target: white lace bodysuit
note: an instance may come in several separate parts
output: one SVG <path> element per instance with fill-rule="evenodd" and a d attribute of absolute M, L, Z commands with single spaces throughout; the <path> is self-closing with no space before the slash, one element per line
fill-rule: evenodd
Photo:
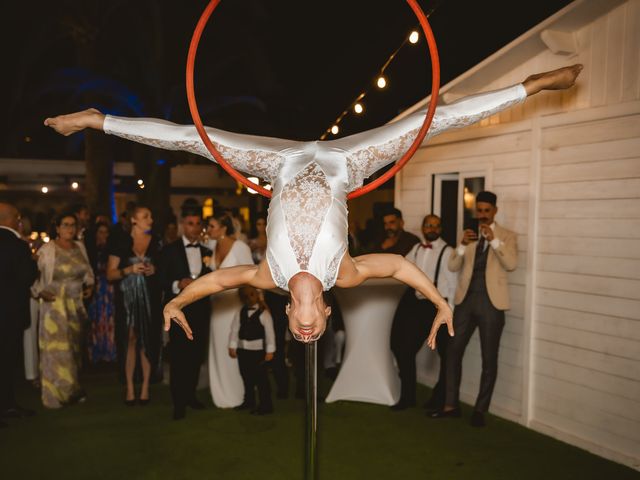
<path fill-rule="evenodd" d="M 360 187 L 364 180 L 381 168 L 400 159 L 414 140 L 424 119 L 425 110 L 421 110 L 394 123 L 337 140 L 303 142 L 231 133 L 207 127 L 207 132 L 214 145 L 227 161 L 237 170 L 269 181 L 273 187 L 267 222 L 267 259 L 273 279 L 278 286 L 287 290 L 290 278 L 302 271 L 309 272 L 321 281 L 325 290 L 330 289 L 335 283 L 340 262 L 346 251 L 348 226 L 346 197 L 348 193 Z M 106 116 L 103 127 L 106 133 L 160 148 L 192 152 L 214 160 L 202 142 L 194 126 L 182 126 L 161 120 L 140 118 L 136 119 Z M 451 104 L 437 107 L 428 135 L 428 139 L 449 129 L 467 126 L 524 100 L 527 96 L 524 87 L 519 84 L 508 88 L 466 97 Z"/>

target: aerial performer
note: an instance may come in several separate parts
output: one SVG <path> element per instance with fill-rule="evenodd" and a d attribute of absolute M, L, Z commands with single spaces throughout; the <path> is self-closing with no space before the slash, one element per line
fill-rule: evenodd
<path fill-rule="evenodd" d="M 356 287 L 369 278 L 392 277 L 419 291 L 437 307 L 438 311 L 427 341 L 429 347 L 434 349 L 438 328 L 446 323 L 450 335 L 454 335 L 451 309 L 428 278 L 414 265 L 397 254 L 373 254 L 351 257 L 348 252 L 347 195 L 363 185 L 364 180 L 382 168 L 398 160 L 417 136 L 425 115 L 426 108 L 396 122 L 336 140 L 307 142 L 232 133 L 213 128 L 205 129 L 215 147 L 235 170 L 267 180 L 274 188 L 268 212 L 266 257 L 257 265 L 245 265 L 217 270 L 194 281 L 164 307 L 165 330 L 174 320 L 192 340 L 192 332 L 182 312 L 184 307 L 206 296 L 245 285 L 266 289 L 282 288 L 291 294 L 287 311 L 290 330 L 295 339 L 306 343 L 315 341 L 323 334 L 330 311 L 323 298 L 323 292 L 335 286 L 342 288 Z M 159 148 L 195 153 L 215 161 L 193 126 L 185 126 L 158 119 L 117 117 L 103 114 L 94 108 L 46 119 L 44 123 L 65 136 L 89 128 Z M 469 96 L 450 104 L 437 106 L 427 139 L 451 129 L 465 127 L 522 102 L 528 97 L 544 90 L 560 90 L 572 87 L 583 66 L 577 64 L 555 70 L 529 76 L 524 82 L 502 89 Z"/>

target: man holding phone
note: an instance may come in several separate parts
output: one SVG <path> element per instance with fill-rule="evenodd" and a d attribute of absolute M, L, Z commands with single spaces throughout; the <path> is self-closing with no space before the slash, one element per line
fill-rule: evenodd
<path fill-rule="evenodd" d="M 481 427 L 485 425 L 484 414 L 488 411 L 497 376 L 499 342 L 505 322 L 505 310 L 509 309 L 509 296 L 507 278 L 507 272 L 515 270 L 517 263 L 517 235 L 494 222 L 497 211 L 497 195 L 488 191 L 483 191 L 476 196 L 476 215 L 478 222 L 478 230 L 465 229 L 461 243 L 451 255 L 448 264 L 449 271 L 460 272 L 454 301 L 455 307 L 453 323 L 456 334 L 450 339 L 447 356 L 446 395 L 444 408 L 432 414 L 432 418 L 453 417 L 460 417 L 459 396 L 463 355 L 469 340 L 477 326 L 480 331 L 482 362 L 482 371 L 479 391 L 471 421 L 472 426 Z"/>

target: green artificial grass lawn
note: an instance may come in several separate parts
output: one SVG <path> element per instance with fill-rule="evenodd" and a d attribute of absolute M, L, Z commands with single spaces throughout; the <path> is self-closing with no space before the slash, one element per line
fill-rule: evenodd
<path fill-rule="evenodd" d="M 24 406 L 39 407 L 34 418 L 9 420 L 10 428 L 0 429 L 0 478 L 5 479 L 260 479 L 303 479 L 304 443 L 304 402 L 300 400 L 275 400 L 275 414 L 263 417 L 213 407 L 206 391 L 198 392 L 209 408 L 203 411 L 188 411 L 186 420 L 172 421 L 169 388 L 161 384 L 151 388 L 152 402 L 146 407 L 127 407 L 122 404 L 122 391 L 113 374 L 100 373 L 85 377 L 82 382 L 90 397 L 85 403 L 55 411 L 47 411 L 39 406 L 39 392 L 24 385 L 18 398 Z M 640 478 L 640 473 L 491 415 L 486 428 L 476 429 L 468 425 L 469 408 L 465 408 L 463 419 L 430 420 L 420 408 L 395 413 L 383 406 L 351 402 L 319 405 L 319 479 L 474 479 L 578 479 L 619 480 Z M 419 404 L 428 397 L 428 389 L 419 387 Z"/>

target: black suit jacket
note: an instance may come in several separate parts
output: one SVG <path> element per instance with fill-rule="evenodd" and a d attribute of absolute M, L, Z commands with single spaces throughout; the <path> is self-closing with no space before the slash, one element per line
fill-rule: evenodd
<path fill-rule="evenodd" d="M 31 250 L 26 242 L 16 237 L 15 233 L 0 227 L 0 336 L 10 328 L 24 330 L 30 326 L 30 288 L 36 279 L 38 273 L 37 264 L 32 258 Z"/>
<path fill-rule="evenodd" d="M 163 284 L 164 298 L 165 304 L 177 295 L 173 293 L 172 286 L 175 281 L 179 281 L 184 278 L 190 278 L 190 271 L 183 239 L 179 238 L 178 240 L 166 246 L 162 251 L 161 274 Z M 206 297 L 184 308 L 183 311 L 188 321 L 204 319 L 209 320 L 210 312 L 210 299 Z M 212 251 L 204 246 L 200 245 L 201 258 L 212 255 Z M 212 271 L 202 263 L 202 269 L 199 276 L 204 275 Z"/>

